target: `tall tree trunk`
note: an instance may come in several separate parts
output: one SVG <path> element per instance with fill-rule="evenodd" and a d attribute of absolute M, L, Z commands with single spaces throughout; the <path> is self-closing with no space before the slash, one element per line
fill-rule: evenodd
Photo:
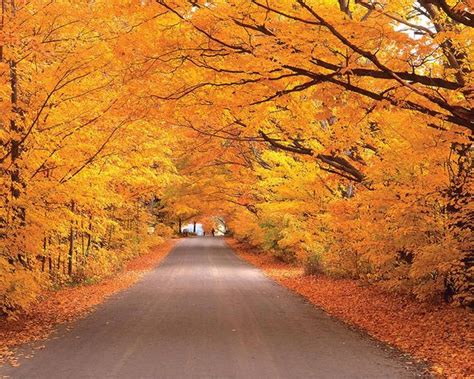
<path fill-rule="evenodd" d="M 471 190 L 474 188 L 474 160 L 473 153 L 474 149 L 472 144 L 463 144 L 457 143 L 452 145 L 452 155 L 455 157 L 453 162 L 448 162 L 451 185 L 448 191 L 448 204 L 446 208 L 449 221 L 449 227 L 455 238 L 459 241 L 461 250 L 460 265 L 452 269 L 447 275 L 445 279 L 445 300 L 450 302 L 456 294 L 461 302 L 467 306 L 474 307 L 474 300 L 471 299 L 474 292 L 474 279 L 472 269 L 474 265 L 474 251 L 472 248 L 474 232 L 474 212 L 468 209 L 474 195 Z"/>
<path fill-rule="evenodd" d="M 43 247 L 42 264 L 42 272 L 46 271 L 45 270 L 46 259 L 47 251 L 47 240 L 46 235 L 43 240 Z"/>
<path fill-rule="evenodd" d="M 87 244 L 85 252 L 85 256 L 87 260 L 88 254 L 89 256 L 92 240 L 92 234 L 91 236 L 92 230 L 92 216 L 89 216 L 89 225 L 87 233 Z"/>
<path fill-rule="evenodd" d="M 141 201 L 137 200 L 136 205 L 136 234 L 138 237 L 140 230 L 139 231 L 140 226 L 140 202 Z"/>
<path fill-rule="evenodd" d="M 68 262 L 68 275 L 70 276 L 72 275 L 73 267 L 74 244 L 74 221 L 71 221 L 70 227 L 69 240 Z M 74 212 L 75 208 L 75 204 L 73 200 L 71 203 L 71 211 Z"/>
<path fill-rule="evenodd" d="M 8 60 L 10 80 L 10 96 L 12 111 L 12 115 L 10 121 L 10 130 L 14 136 L 11 141 L 10 148 L 10 157 L 11 161 L 10 174 L 11 186 L 10 190 L 13 202 L 15 203 L 20 196 L 21 192 L 20 190 L 23 185 L 21 178 L 20 169 L 18 163 L 21 153 L 21 140 L 23 131 L 17 121 L 16 117 L 22 113 L 18 106 L 18 85 L 17 62 L 12 58 Z M 12 212 L 13 221 L 19 221 L 22 226 L 25 221 L 25 208 L 14 205 L 13 214 Z M 15 1 L 11 0 L 11 12 L 13 18 L 16 13 L 16 8 Z M 3 1 L 2 5 L 2 9 L 6 9 Z"/>

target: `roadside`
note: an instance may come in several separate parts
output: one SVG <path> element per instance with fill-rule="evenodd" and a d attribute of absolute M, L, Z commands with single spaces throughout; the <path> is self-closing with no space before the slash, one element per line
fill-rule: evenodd
<path fill-rule="evenodd" d="M 151 270 L 166 257 L 178 240 L 169 240 L 162 244 L 151 248 L 149 252 L 133 259 L 127 264 L 124 270 L 109 278 L 95 284 L 83 285 L 47 292 L 40 297 L 36 303 L 28 313 L 20 314 L 16 320 L 0 320 L 0 363 L 7 361 L 14 366 L 17 364 L 13 349 L 17 346 L 29 342 L 42 340 L 47 338 L 57 325 L 74 321 L 85 316 L 110 296 L 129 287 L 138 281 L 146 272 Z"/>
<path fill-rule="evenodd" d="M 470 311 L 441 304 L 425 304 L 404 296 L 388 293 L 374 286 L 365 286 L 354 280 L 333 279 L 322 276 L 304 276 L 301 267 L 277 261 L 269 255 L 251 253 L 252 248 L 232 239 L 227 239 L 227 243 L 234 249 L 241 258 L 264 271 L 266 275 L 288 288 L 303 296 L 332 315 L 355 327 L 362 329 L 373 337 L 410 354 L 415 358 L 432 365 L 432 369 L 435 374 L 453 378 L 463 378 L 474 377 L 474 344 L 473 315 Z"/>
<path fill-rule="evenodd" d="M 61 327 L 43 343 L 44 349 L 35 352 L 36 344 L 29 344 L 17 350 L 19 368 L 7 366 L 0 369 L 0 377 L 57 379 L 70 378 L 250 378 L 413 378 L 426 377 L 425 365 L 420 365 L 366 336 L 349 328 L 263 275 L 262 271 L 241 260 L 225 243 L 222 238 L 205 237 L 183 239 L 160 265 L 136 284 L 107 301 L 87 316 L 71 325 L 71 331 Z"/>

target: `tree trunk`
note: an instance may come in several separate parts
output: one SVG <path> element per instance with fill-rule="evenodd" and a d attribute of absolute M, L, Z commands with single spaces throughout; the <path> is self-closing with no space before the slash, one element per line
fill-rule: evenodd
<path fill-rule="evenodd" d="M 87 244 L 85 252 L 85 257 L 87 258 L 90 252 L 91 245 L 92 241 L 92 234 L 91 236 L 92 228 L 92 216 L 89 216 L 89 225 L 87 235 Z"/>
<path fill-rule="evenodd" d="M 69 241 L 68 262 L 68 275 L 70 276 L 72 275 L 73 267 L 74 244 L 74 223 L 75 222 L 71 221 L 69 237 Z M 71 211 L 74 212 L 75 204 L 73 200 L 71 203 Z"/>
<path fill-rule="evenodd" d="M 45 270 L 46 259 L 47 253 L 47 240 L 46 235 L 43 240 L 43 248 L 42 265 L 42 272 L 46 271 Z"/>
<path fill-rule="evenodd" d="M 18 106 L 18 85 L 17 62 L 11 59 L 8 62 L 10 77 L 10 98 L 12 110 L 12 116 L 10 120 L 10 130 L 14 136 L 10 145 L 10 156 L 11 162 L 10 173 L 11 187 L 10 189 L 13 202 L 19 198 L 21 193 L 20 189 L 23 185 L 21 178 L 20 169 L 18 163 L 21 153 L 21 140 L 23 131 L 17 122 L 16 118 L 21 112 Z M 25 209 L 14 204 L 12 217 L 14 221 L 19 220 L 21 225 L 24 225 L 25 219 Z M 11 11 L 13 17 L 16 13 L 16 6 L 14 0 L 11 0 Z M 4 3 L 2 4 L 2 9 L 5 10 Z"/>
<path fill-rule="evenodd" d="M 472 248 L 472 237 L 468 237 L 474 235 L 474 225 L 472 221 L 474 218 L 474 212 L 469 210 L 469 204 L 473 196 L 472 190 L 474 181 L 474 165 L 473 148 L 471 144 L 463 144 L 457 143 L 452 145 L 452 151 L 451 155 L 455 157 L 448 164 L 451 185 L 448 191 L 448 204 L 446 208 L 449 221 L 448 227 L 453 235 L 459 242 L 460 254 L 460 265 L 451 269 L 445 277 L 445 301 L 450 302 L 456 294 L 461 303 L 467 306 L 474 307 L 474 302 L 471 295 L 474 291 L 474 281 L 472 270 L 474 263 L 474 252 Z"/>

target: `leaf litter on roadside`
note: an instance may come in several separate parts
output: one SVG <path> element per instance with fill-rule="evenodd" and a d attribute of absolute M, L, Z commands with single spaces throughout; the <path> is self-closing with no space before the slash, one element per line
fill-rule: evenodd
<path fill-rule="evenodd" d="M 256 254 L 251 252 L 252 248 L 229 238 L 228 243 L 235 249 L 241 258 L 264 271 L 266 275 L 288 288 L 303 296 L 332 315 L 351 325 L 364 330 L 370 335 L 409 354 L 419 360 L 431 364 L 431 369 L 434 374 L 453 378 L 474 378 L 474 321 L 472 311 L 443 304 L 423 303 L 407 296 L 390 293 L 376 286 L 368 286 L 356 280 L 348 279 L 335 279 L 324 276 L 304 276 L 304 271 L 301 266 L 284 263 L 264 253 Z"/>
<path fill-rule="evenodd" d="M 15 368 L 20 364 L 14 352 L 14 348 L 25 343 L 46 339 L 57 325 L 72 322 L 86 315 L 110 296 L 131 286 L 145 273 L 157 265 L 169 252 L 177 241 L 170 240 L 159 246 L 155 246 L 147 253 L 132 260 L 126 265 L 125 269 L 116 275 L 96 284 L 84 285 L 44 293 L 37 301 L 29 312 L 21 314 L 15 319 L 3 319 L 0 325 L 0 364 L 7 362 Z M 45 345 L 36 345 L 33 350 L 45 349 Z M 30 355 L 24 358 L 30 358 Z"/>

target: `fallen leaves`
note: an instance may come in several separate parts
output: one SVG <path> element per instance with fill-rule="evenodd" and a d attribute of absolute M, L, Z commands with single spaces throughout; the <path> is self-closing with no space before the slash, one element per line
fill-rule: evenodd
<path fill-rule="evenodd" d="M 322 276 L 303 276 L 303 268 L 280 262 L 265 254 L 253 254 L 248 247 L 233 240 L 227 240 L 241 258 L 263 270 L 268 276 L 310 300 L 314 304 L 347 323 L 362 329 L 372 336 L 410 354 L 417 359 L 430 363 L 435 374 L 453 378 L 474 377 L 474 352 L 472 348 L 474 346 L 473 315 L 470 311 L 441 304 L 422 303 L 411 298 L 386 292 L 374 286 L 368 286 L 354 280 L 334 279 Z"/>
<path fill-rule="evenodd" d="M 148 253 L 131 260 L 123 271 L 114 276 L 99 283 L 62 289 L 58 291 L 44 293 L 28 313 L 24 313 L 14 320 L 1 319 L 0 330 L 0 362 L 8 361 L 12 366 L 18 366 L 18 361 L 12 348 L 22 344 L 47 338 L 57 325 L 74 321 L 86 315 L 110 296 L 129 287 L 142 277 L 144 273 L 155 267 L 171 250 L 177 240 L 169 240 L 163 244 L 152 248 Z M 41 349 L 44 345 L 34 348 Z"/>

